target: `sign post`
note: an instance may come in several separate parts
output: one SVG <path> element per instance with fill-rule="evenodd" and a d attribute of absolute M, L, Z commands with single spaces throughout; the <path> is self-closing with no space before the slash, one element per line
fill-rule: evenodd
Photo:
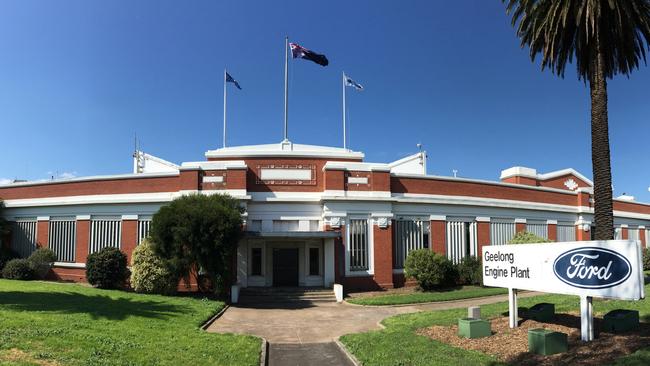
<path fill-rule="evenodd" d="M 518 325 L 517 290 L 527 290 L 579 296 L 581 300 L 581 337 L 584 342 L 594 340 L 592 297 L 628 300 L 639 300 L 645 298 L 642 265 L 641 243 L 635 240 L 611 240 L 607 241 L 573 242 L 492 246 L 484 246 L 482 250 L 483 282 L 485 286 L 509 288 L 509 324 L 512 329 Z"/>

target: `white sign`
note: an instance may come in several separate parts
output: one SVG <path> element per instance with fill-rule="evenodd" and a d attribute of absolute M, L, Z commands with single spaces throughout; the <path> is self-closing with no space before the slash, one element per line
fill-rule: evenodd
<path fill-rule="evenodd" d="M 598 297 L 631 300 L 638 300 L 645 297 L 641 245 L 639 240 L 611 240 L 609 241 L 572 242 L 491 246 L 484 246 L 482 254 L 484 286 L 505 287 L 509 289 L 509 321 L 511 329 L 518 326 L 517 290 L 519 289 L 580 296 L 581 318 L 581 340 L 590 341 L 594 339 L 593 315 L 592 297 Z"/>
<path fill-rule="evenodd" d="M 630 300 L 638 300 L 644 298 L 644 277 L 642 267 L 642 258 L 640 242 L 633 240 L 613 240 L 609 241 L 572 242 L 491 246 L 484 246 L 482 255 L 483 273 L 483 282 L 485 286 L 501 287 L 580 296 L 585 297 L 597 297 Z"/>

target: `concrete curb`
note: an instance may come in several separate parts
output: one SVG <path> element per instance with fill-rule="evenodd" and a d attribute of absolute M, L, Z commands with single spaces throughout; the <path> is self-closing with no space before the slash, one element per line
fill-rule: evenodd
<path fill-rule="evenodd" d="M 262 341 L 261 347 L 260 360 L 260 366 L 268 366 L 268 351 L 269 345 L 268 341 L 264 338 L 260 337 Z"/>
<path fill-rule="evenodd" d="M 353 365 L 358 366 L 362 366 L 362 365 L 356 358 L 347 348 L 340 340 L 338 337 L 334 342 L 352 363 Z"/>
<path fill-rule="evenodd" d="M 225 313 L 225 311 L 231 306 L 229 305 L 225 305 L 223 309 L 222 309 L 216 314 L 203 324 L 200 328 L 201 329 L 205 331 L 210 325 Z"/>

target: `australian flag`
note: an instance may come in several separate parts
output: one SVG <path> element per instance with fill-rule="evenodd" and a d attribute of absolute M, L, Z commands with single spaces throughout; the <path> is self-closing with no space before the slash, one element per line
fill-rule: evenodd
<path fill-rule="evenodd" d="M 230 74 L 226 72 L 226 82 L 229 82 L 234 84 L 237 88 L 241 90 L 242 89 L 239 84 Z"/>
<path fill-rule="evenodd" d="M 303 47 L 295 43 L 289 43 L 293 58 L 301 58 L 309 60 L 318 64 L 322 66 L 326 66 L 329 64 L 328 60 L 325 55 L 319 54 Z"/>

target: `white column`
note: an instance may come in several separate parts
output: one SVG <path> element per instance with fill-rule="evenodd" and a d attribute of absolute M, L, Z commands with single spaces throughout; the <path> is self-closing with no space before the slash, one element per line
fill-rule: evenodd
<path fill-rule="evenodd" d="M 509 297 L 509 324 L 510 328 L 514 328 L 518 327 L 518 314 L 517 293 L 517 289 L 510 288 L 508 289 Z"/>
<path fill-rule="evenodd" d="M 593 312 L 592 297 L 588 296 L 580 296 L 581 320 L 581 340 L 586 341 L 594 341 L 593 316 Z"/>

